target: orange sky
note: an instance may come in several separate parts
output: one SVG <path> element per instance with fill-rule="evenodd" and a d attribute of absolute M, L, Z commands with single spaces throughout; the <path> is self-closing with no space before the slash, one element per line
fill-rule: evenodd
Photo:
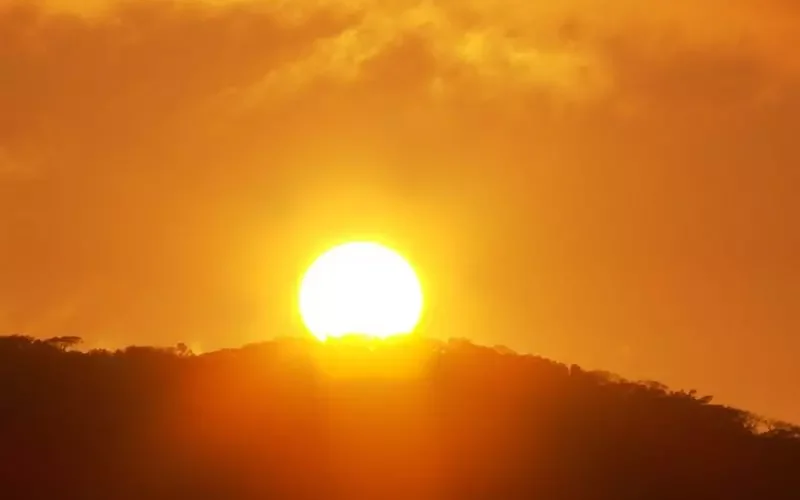
<path fill-rule="evenodd" d="M 513 348 L 716 395 L 719 400 L 773 416 L 800 421 L 796 384 L 800 377 L 800 198 L 800 148 L 796 145 L 800 98 L 800 7 L 788 0 L 510 2 L 503 0 L 408 0 L 141 2 L 124 8 L 108 0 L 0 1 L 0 329 L 1 333 L 79 334 L 94 345 L 191 343 L 205 349 L 263 339 L 298 327 L 293 305 L 297 274 L 329 243 L 345 237 L 380 236 L 414 261 L 426 283 L 429 300 L 427 331 Z"/>

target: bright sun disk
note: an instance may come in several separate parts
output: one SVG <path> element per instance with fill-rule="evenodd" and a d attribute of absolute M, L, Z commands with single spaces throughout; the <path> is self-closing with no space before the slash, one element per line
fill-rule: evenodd
<path fill-rule="evenodd" d="M 421 317 L 423 302 L 422 290 L 416 274 L 410 264 L 398 253 L 380 244 L 372 242 L 353 242 L 340 245 L 323 254 L 313 263 L 304 276 L 300 287 L 299 308 L 304 323 L 313 335 L 322 340 L 350 335 L 361 335 L 377 338 L 383 338 L 412 332 Z"/>

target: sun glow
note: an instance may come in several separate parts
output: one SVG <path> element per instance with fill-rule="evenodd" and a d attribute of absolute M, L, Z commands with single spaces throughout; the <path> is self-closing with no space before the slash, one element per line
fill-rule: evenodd
<path fill-rule="evenodd" d="M 371 242 L 352 242 L 335 247 L 317 259 L 307 271 L 301 283 L 299 302 L 300 312 L 305 325 L 314 336 L 322 340 L 350 335 L 361 335 L 374 338 L 386 338 L 396 335 L 411 333 L 419 321 L 422 312 L 423 300 L 422 290 L 416 274 L 410 264 L 396 252 L 380 244 Z"/>

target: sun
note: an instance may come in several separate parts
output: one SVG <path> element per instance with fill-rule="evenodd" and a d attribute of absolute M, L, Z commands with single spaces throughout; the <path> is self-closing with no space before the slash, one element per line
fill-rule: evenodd
<path fill-rule="evenodd" d="M 373 242 L 351 242 L 337 246 L 320 256 L 310 267 L 302 279 L 299 298 L 299 308 L 304 324 L 313 335 L 322 340 L 350 335 L 362 335 L 375 338 L 382 338 L 411 333 L 419 321 L 423 307 L 423 295 L 421 285 L 413 268 L 401 255 L 386 246 Z"/>

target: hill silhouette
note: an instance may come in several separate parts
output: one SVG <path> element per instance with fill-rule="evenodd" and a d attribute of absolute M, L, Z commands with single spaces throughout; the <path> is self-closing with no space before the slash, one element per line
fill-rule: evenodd
<path fill-rule="evenodd" d="M 40 340 L 22 336 L 0 337 L 0 499 L 222 499 L 309 498 L 332 499 L 674 499 L 800 499 L 800 428 L 712 402 L 712 397 L 672 390 L 657 382 L 632 382 L 609 373 L 595 372 L 500 348 L 481 347 L 464 340 L 441 341 L 409 339 L 373 344 L 346 341 L 325 345 L 308 340 L 286 339 L 196 355 L 182 344 L 173 348 L 131 347 L 115 351 L 79 351 L 77 336 Z"/>

